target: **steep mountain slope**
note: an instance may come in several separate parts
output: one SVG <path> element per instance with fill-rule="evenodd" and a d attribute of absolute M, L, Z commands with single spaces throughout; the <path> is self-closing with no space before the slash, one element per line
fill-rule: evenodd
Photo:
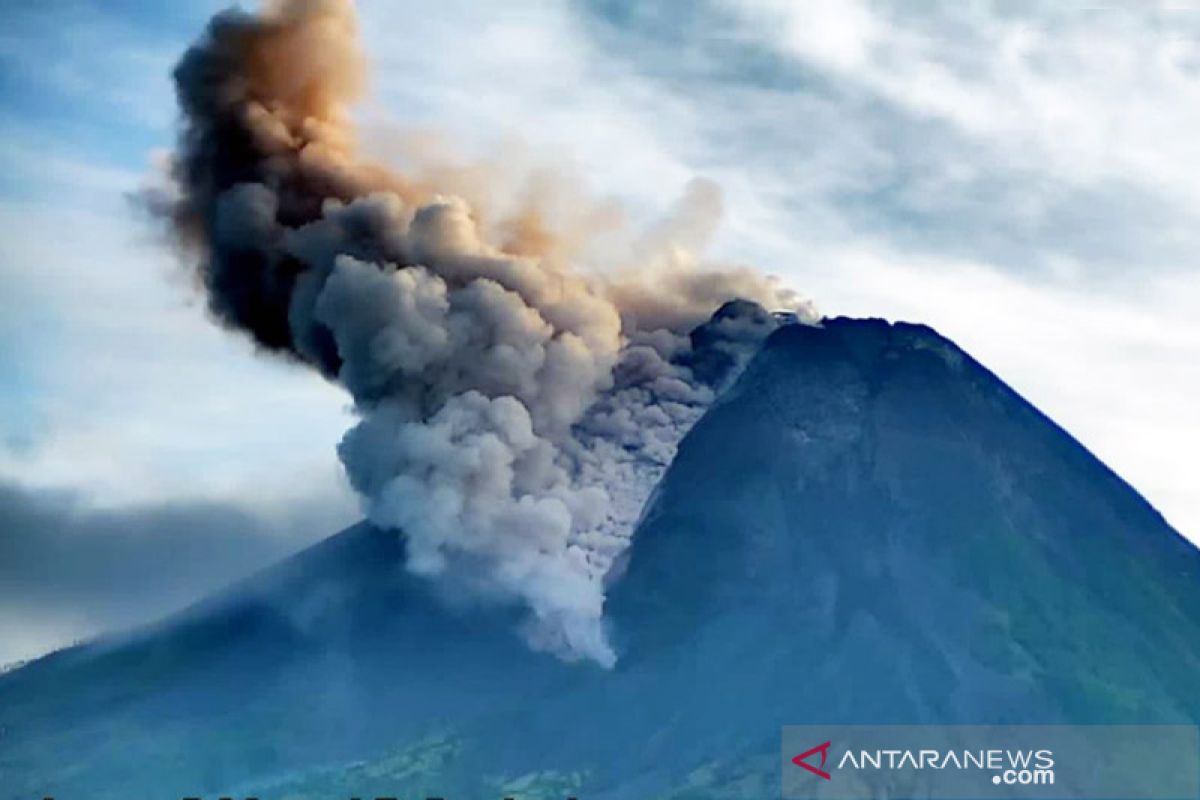
<path fill-rule="evenodd" d="M 665 733 L 655 740 L 670 752 L 697 753 L 711 737 L 710 754 L 752 752 L 753 731 L 790 723 L 1194 722 L 1200 718 L 1200 555 L 1142 499 L 1070 437 L 956 347 L 925 327 L 833 319 L 822 328 L 790 327 L 777 332 L 734 389 L 691 431 L 640 528 L 627 573 L 614 590 L 609 609 L 623 638 L 624 669 L 637 672 L 646 661 L 673 677 L 661 685 L 662 710 L 673 708 L 671 743 Z"/>
<path fill-rule="evenodd" d="M 256 792 L 263 798 L 385 794 L 605 798 L 778 796 L 777 754 L 779 725 L 818 722 L 1167 722 L 1200 720 L 1200 555 L 1131 489 L 1087 451 L 954 345 L 922 326 L 838 319 L 819 327 L 788 326 L 775 333 L 733 388 L 695 425 L 652 501 L 610 591 L 609 611 L 622 658 L 612 672 L 528 652 L 510 632 L 517 617 L 501 609 L 450 609 L 399 567 L 403 546 L 398 538 L 360 525 L 199 607 L 150 629 L 58 653 L 0 679 L 0 796 L 156 797 L 221 791 Z"/>

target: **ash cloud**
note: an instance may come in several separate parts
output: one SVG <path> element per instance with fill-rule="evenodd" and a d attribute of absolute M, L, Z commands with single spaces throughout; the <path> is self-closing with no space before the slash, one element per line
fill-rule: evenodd
<path fill-rule="evenodd" d="M 340 444 L 339 454 L 373 524 L 405 536 L 408 568 L 469 596 L 522 604 L 529 612 L 522 632 L 531 645 L 570 659 L 586 658 L 610 666 L 615 658 L 603 627 L 604 577 L 624 547 L 643 504 L 686 430 L 779 319 L 766 308 L 813 316 L 795 295 L 749 269 L 718 270 L 696 258 L 721 213 L 719 192 L 707 182 L 696 181 L 666 220 L 640 239 L 626 268 L 604 275 L 571 262 L 580 230 L 557 233 L 536 202 L 517 203 L 498 224 L 484 224 L 492 210 L 442 191 L 429 177 L 403 175 L 357 156 L 347 109 L 362 91 L 364 59 L 358 47 L 354 9 L 349 0 L 296 0 L 271 5 L 259 16 L 231 10 L 218 15 L 174 70 L 183 127 L 172 167 L 174 193 L 154 201 L 191 257 L 213 317 L 271 351 L 309 365 L 349 390 L 361 419 Z"/>

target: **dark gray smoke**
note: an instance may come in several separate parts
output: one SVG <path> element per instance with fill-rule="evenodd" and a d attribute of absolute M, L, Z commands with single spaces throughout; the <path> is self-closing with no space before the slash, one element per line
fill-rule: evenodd
<path fill-rule="evenodd" d="M 256 16 L 233 10 L 219 14 L 174 71 L 183 127 L 172 173 L 178 194 L 161 204 L 180 242 L 193 252 L 212 315 L 267 350 L 300 360 L 347 387 L 362 418 L 338 450 L 372 522 L 405 535 L 408 568 L 473 596 L 523 604 L 530 611 L 524 633 L 531 645 L 567 657 L 614 662 L 603 627 L 604 575 L 624 547 L 642 505 L 688 427 L 778 320 L 762 307 L 802 311 L 795 296 L 747 270 L 719 271 L 696 266 L 676 241 L 720 212 L 719 196 L 709 184 L 696 182 L 674 215 L 647 239 L 643 266 L 614 281 L 587 274 L 557 255 L 552 228 L 533 208 L 521 209 L 502 242 L 492 241 L 477 206 L 358 158 L 345 109 L 362 87 L 362 60 L 350 0 L 290 0 Z M 737 297 L 708 322 L 690 334 L 723 301 Z"/>

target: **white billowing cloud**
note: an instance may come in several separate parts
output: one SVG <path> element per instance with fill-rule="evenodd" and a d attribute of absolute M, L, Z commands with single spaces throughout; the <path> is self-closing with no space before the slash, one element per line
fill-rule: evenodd
<path fill-rule="evenodd" d="M 968 3 L 926 14 L 905 3 L 795 3 L 778 0 L 734 0 L 726 4 L 760 40 L 784 54 L 827 70 L 833 80 L 864 88 L 912 113 L 944 121 L 1019 165 L 1040 168 L 1071 181 L 1127 180 L 1195 202 L 1200 189 L 1188 176 L 1200 167 L 1200 142 L 1194 134 L 1200 124 L 1200 16 L 1192 9 L 1151 4 L 1088 6 L 1036 3 L 1021 8 Z"/>

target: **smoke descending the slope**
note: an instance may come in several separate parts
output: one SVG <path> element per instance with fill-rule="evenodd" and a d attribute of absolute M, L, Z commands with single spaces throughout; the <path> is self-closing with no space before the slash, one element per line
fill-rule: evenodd
<path fill-rule="evenodd" d="M 363 86 L 363 64 L 350 0 L 291 0 L 255 16 L 236 11 L 220 13 L 175 69 L 175 81 L 184 124 L 172 171 L 179 194 L 161 205 L 181 243 L 198 253 L 199 276 L 216 319 L 251 336 L 262 347 L 311 365 L 350 390 L 361 418 L 338 451 L 373 523 L 404 532 L 410 571 L 440 578 L 468 596 L 522 602 L 529 611 L 524 633 L 531 644 L 569 658 L 587 657 L 607 665 L 615 659 L 603 630 L 604 575 L 624 547 L 647 493 L 673 455 L 675 446 L 727 376 L 779 321 L 761 307 L 802 310 L 794 296 L 750 271 L 708 271 L 673 244 L 719 213 L 719 198 L 707 184 L 695 183 L 676 215 L 647 238 L 638 269 L 606 281 L 571 268 L 548 223 L 530 206 L 503 226 L 511 235 L 492 242 L 478 209 L 419 178 L 407 178 L 357 157 L 346 108 Z M 689 336 L 688 332 L 729 298 L 741 298 Z"/>

